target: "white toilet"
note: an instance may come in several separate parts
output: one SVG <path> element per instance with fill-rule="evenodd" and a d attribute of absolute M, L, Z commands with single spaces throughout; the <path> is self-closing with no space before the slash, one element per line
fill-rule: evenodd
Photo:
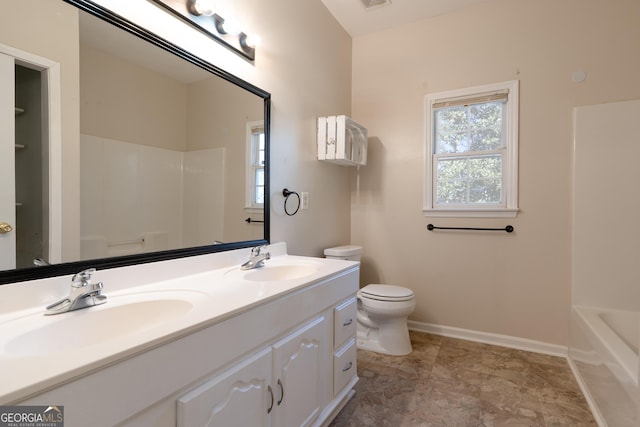
<path fill-rule="evenodd" d="M 357 348 L 390 355 L 405 355 L 411 353 L 412 349 L 407 326 L 407 318 L 413 311 L 415 307 L 414 293 L 411 289 L 385 284 L 370 284 L 357 291 Z M 325 249 L 324 253 L 327 258 L 361 261 L 362 247 L 350 245 Z"/>

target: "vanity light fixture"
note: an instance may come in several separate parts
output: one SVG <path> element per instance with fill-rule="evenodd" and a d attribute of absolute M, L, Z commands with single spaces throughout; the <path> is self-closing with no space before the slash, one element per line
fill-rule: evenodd
<path fill-rule="evenodd" d="M 229 49 L 251 61 L 255 61 L 255 49 L 259 42 L 259 37 L 241 31 L 240 27 L 232 16 L 223 17 L 219 10 L 216 9 L 216 4 L 214 0 L 152 0 L 195 27 Z"/>

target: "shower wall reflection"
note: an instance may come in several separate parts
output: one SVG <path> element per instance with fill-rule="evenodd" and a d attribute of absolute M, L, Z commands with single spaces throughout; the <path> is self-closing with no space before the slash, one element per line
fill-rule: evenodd
<path fill-rule="evenodd" d="M 223 238 L 224 165 L 225 148 L 218 148 L 185 152 L 122 142 L 82 134 L 81 139 L 81 259 L 91 259 L 173 249 L 189 246 L 202 246 Z"/>
<path fill-rule="evenodd" d="M 210 74 L 191 69 L 188 73 L 158 67 L 148 68 L 145 63 L 110 52 L 108 47 L 90 40 L 80 48 L 81 140 L 81 259 L 91 259 L 208 245 L 216 241 L 234 241 L 261 238 L 263 229 L 257 230 L 258 236 L 252 236 L 251 230 L 258 227 L 245 223 L 245 178 L 247 123 L 263 119 L 262 104 L 250 93 L 240 96 L 233 85 L 219 79 L 212 79 Z M 226 169 L 227 164 L 237 165 Z"/>

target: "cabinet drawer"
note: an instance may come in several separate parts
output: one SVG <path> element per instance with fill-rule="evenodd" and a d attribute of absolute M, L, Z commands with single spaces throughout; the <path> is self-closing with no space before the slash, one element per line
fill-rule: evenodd
<path fill-rule="evenodd" d="M 357 369 L 356 362 L 357 362 L 356 341 L 352 338 L 347 344 L 335 353 L 334 358 L 334 395 L 337 395 L 357 373 Z"/>
<path fill-rule="evenodd" d="M 353 297 L 339 305 L 334 310 L 334 348 L 336 349 L 340 347 L 349 339 L 355 337 L 356 332 L 357 314 L 357 305 L 356 298 Z"/>

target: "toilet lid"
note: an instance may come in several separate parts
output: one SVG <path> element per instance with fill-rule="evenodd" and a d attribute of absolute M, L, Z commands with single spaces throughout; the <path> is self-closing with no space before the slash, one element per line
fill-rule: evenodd
<path fill-rule="evenodd" d="M 412 290 L 404 287 L 380 284 L 370 284 L 361 289 L 360 291 L 363 296 L 374 299 L 392 301 L 404 301 L 413 298 L 414 294 Z"/>

